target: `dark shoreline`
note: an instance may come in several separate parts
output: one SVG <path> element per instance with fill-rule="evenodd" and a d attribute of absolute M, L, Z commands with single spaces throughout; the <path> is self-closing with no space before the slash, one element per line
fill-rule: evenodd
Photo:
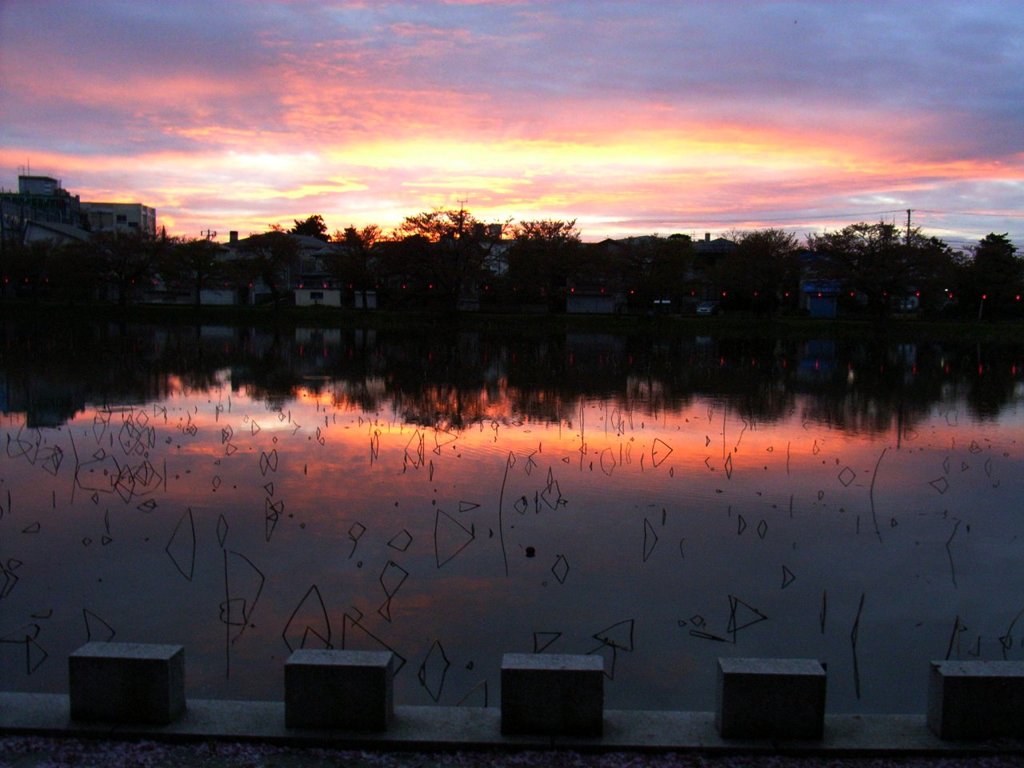
<path fill-rule="evenodd" d="M 668 314 L 652 316 L 633 314 L 606 315 L 521 313 L 488 311 L 470 312 L 448 312 L 417 310 L 361 310 L 314 307 L 233 307 L 169 305 L 133 305 L 125 308 L 106 304 L 70 305 L 8 299 L 0 304 L 0 322 L 30 320 L 42 323 L 74 323 L 84 318 L 121 323 L 163 324 L 176 326 L 225 325 L 229 326 L 397 329 L 415 326 L 490 332 L 513 328 L 519 333 L 596 332 L 613 334 L 672 335 L 704 335 L 726 338 L 855 339 L 875 338 L 881 341 L 965 340 L 1000 343 L 1024 342 L 1024 323 L 1015 320 L 967 322 L 910 317 L 818 319 L 796 315 L 763 316 L 739 313 L 708 318 Z"/>

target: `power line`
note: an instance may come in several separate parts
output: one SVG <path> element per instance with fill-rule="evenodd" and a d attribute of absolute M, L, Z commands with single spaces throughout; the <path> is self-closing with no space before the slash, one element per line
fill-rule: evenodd
<path fill-rule="evenodd" d="M 678 220 L 681 225 L 688 224 L 736 224 L 754 221 L 761 222 L 809 222 L 826 221 L 834 219 L 847 219 L 861 217 L 906 214 L 907 208 L 868 211 L 815 213 L 794 212 L 787 215 L 761 216 L 754 214 L 725 217 L 684 219 Z M 944 216 L 982 217 L 1024 220 L 1024 213 L 1000 213 L 976 211 L 959 211 L 913 208 L 912 212 L 917 213 Z"/>
<path fill-rule="evenodd" d="M 1010 212 L 1001 213 L 978 211 L 948 211 L 928 209 L 913 209 L 917 212 L 947 216 L 970 216 L 1000 218 L 1011 219 L 1024 219 L 1024 213 L 1008 213 Z"/>
<path fill-rule="evenodd" d="M 834 219 L 884 215 L 888 214 L 905 213 L 906 209 L 892 209 L 886 210 L 814 214 L 794 213 L 784 216 L 777 216 L 765 217 L 754 214 L 738 217 L 680 219 L 681 224 L 695 223 L 704 224 L 732 224 L 752 221 L 765 222 L 788 222 L 799 221 L 803 222 L 818 221 L 824 221 Z"/>
<path fill-rule="evenodd" d="M 738 216 L 676 220 L 675 225 L 681 228 L 694 226 L 740 224 L 755 222 L 780 222 L 792 226 L 843 219 L 850 219 L 901 214 L 906 214 L 907 208 L 866 211 L 817 213 L 794 212 L 788 215 L 760 216 L 753 214 Z M 955 211 L 912 208 L 914 214 L 928 214 L 924 219 L 929 222 L 933 216 L 950 216 L 998 218 L 1017 220 L 1024 220 L 1024 213 L 999 213 L 975 211 Z M 932 230 L 954 232 L 967 235 L 963 227 L 956 228 L 939 226 L 926 222 L 925 227 Z M 922 222 L 918 218 L 918 227 Z"/>

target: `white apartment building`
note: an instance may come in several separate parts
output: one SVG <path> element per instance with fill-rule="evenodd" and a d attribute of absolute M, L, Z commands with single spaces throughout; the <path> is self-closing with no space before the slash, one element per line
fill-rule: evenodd
<path fill-rule="evenodd" d="M 137 203 L 81 202 L 82 217 L 87 221 L 89 229 L 94 232 L 111 231 L 136 231 L 148 237 L 156 237 L 156 209 Z"/>

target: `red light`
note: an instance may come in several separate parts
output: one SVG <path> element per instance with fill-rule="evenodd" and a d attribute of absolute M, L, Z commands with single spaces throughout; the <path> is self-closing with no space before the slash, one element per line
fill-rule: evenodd
<path fill-rule="evenodd" d="M 915 291 L 915 297 L 920 298 L 921 294 L 921 292 L 919 291 Z"/>
<path fill-rule="evenodd" d="M 753 295 L 755 298 L 759 297 L 759 291 L 755 290 L 753 293 Z"/>
<path fill-rule="evenodd" d="M 982 294 L 981 298 L 983 301 L 988 299 L 987 294 Z"/>
<path fill-rule="evenodd" d="M 819 291 L 818 293 L 817 291 L 817 298 L 821 299 L 822 297 L 823 299 L 823 293 Z"/>
<path fill-rule="evenodd" d="M 721 295 L 723 298 L 727 297 L 727 291 L 722 290 Z"/>

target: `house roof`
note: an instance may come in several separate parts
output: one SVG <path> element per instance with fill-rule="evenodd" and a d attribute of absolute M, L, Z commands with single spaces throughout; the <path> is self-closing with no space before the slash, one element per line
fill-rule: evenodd
<path fill-rule="evenodd" d="M 735 242 L 723 237 L 719 237 L 711 240 L 698 240 L 694 242 L 694 246 L 697 253 L 710 254 L 720 254 L 729 253 L 735 250 L 738 246 Z"/>
<path fill-rule="evenodd" d="M 290 233 L 284 233 L 298 245 L 300 252 L 307 254 L 334 250 L 338 247 L 335 243 L 327 242 L 315 237 Z M 225 247 L 232 249 L 244 250 L 257 235 L 250 235 L 249 237 L 243 238 L 233 242 L 225 244 Z"/>
<path fill-rule="evenodd" d="M 54 222 L 44 222 L 31 220 L 27 222 L 24 237 L 25 242 L 47 239 L 65 241 L 72 240 L 84 242 L 89 240 L 91 234 L 82 228 L 71 225 Z"/>

